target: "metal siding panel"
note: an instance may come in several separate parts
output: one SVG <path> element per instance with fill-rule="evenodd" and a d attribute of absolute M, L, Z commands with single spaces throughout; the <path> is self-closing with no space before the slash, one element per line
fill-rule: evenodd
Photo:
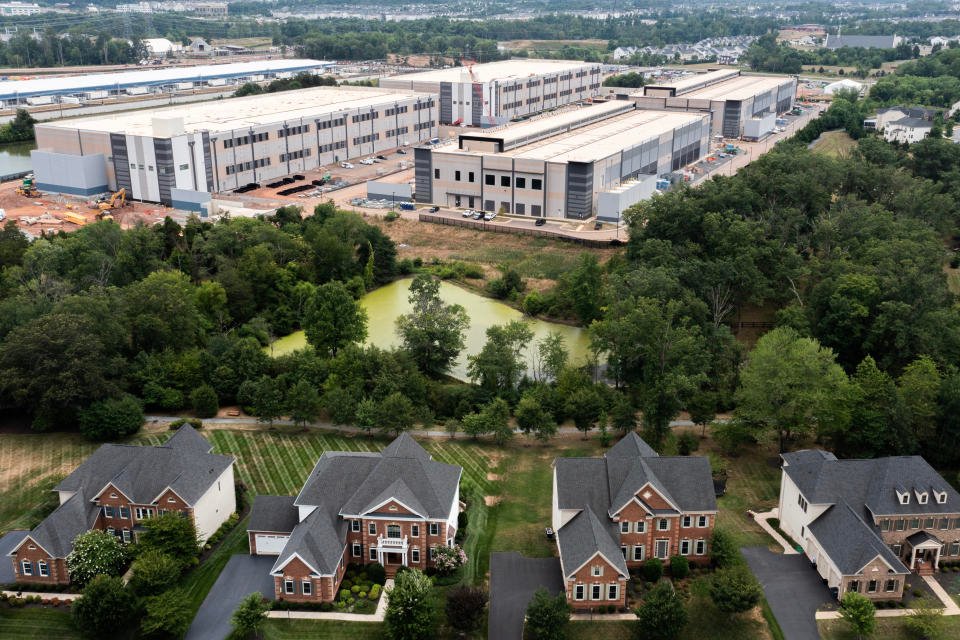
<path fill-rule="evenodd" d="M 417 147 L 414 150 L 415 168 L 415 193 L 417 202 L 425 203 L 429 203 L 433 201 L 432 187 L 433 174 L 432 161 L 432 152 L 431 148 Z"/>
<path fill-rule="evenodd" d="M 117 183 L 117 188 L 125 188 L 128 192 L 132 192 L 132 187 L 129 163 L 129 157 L 126 142 L 126 137 L 124 134 L 110 133 L 111 151 Z"/>
<path fill-rule="evenodd" d="M 440 91 L 439 120 L 441 124 L 452 124 L 452 84 L 449 82 L 440 82 Z"/>
<path fill-rule="evenodd" d="M 205 174 L 207 185 L 207 191 L 212 193 L 214 191 L 213 172 L 210 149 L 210 137 L 209 132 L 203 131 L 202 136 L 203 154 L 204 158 Z"/>
<path fill-rule="evenodd" d="M 169 138 L 154 138 L 154 148 L 156 163 L 156 168 L 159 197 L 160 202 L 168 206 L 172 205 L 171 190 L 175 185 L 176 178 L 173 160 L 173 154 L 172 143 Z"/>

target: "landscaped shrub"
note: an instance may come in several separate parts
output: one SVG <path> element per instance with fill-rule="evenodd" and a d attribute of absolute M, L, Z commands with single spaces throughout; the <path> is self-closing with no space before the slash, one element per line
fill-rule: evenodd
<path fill-rule="evenodd" d="M 379 598 L 381 594 L 381 584 L 374 583 L 370 591 L 368 598 L 371 600 L 375 600 Z"/>
<path fill-rule="evenodd" d="M 690 570 L 689 563 L 686 557 L 676 555 L 670 558 L 670 571 L 671 575 L 674 579 L 681 580 L 685 579 L 689 574 Z"/>
<path fill-rule="evenodd" d="M 382 586 L 386 580 L 386 575 L 384 567 L 378 563 L 373 563 L 366 566 L 365 570 L 369 580 L 379 586 Z"/>
<path fill-rule="evenodd" d="M 339 597 L 341 601 L 345 601 L 349 597 L 351 592 L 347 589 L 341 589 L 339 593 Z"/>
<path fill-rule="evenodd" d="M 341 581 L 341 590 L 349 590 L 352 588 L 353 584 L 352 580 L 346 577 Z M 348 571 L 346 575 L 351 575 Z"/>
<path fill-rule="evenodd" d="M 442 576 L 450 575 L 467 561 L 467 557 L 462 548 L 458 544 L 451 547 L 440 546 L 435 548 L 434 554 L 435 566 L 438 574 Z"/>
<path fill-rule="evenodd" d="M 199 418 L 211 418 L 217 415 L 219 407 L 219 399 L 215 390 L 210 385 L 201 385 L 192 391 L 190 395 L 191 404 L 194 412 Z"/>
<path fill-rule="evenodd" d="M 355 594 L 359 593 L 361 589 L 359 585 L 354 584 L 351 588 L 350 586 L 350 592 L 354 594 Z"/>
<path fill-rule="evenodd" d="M 660 580 L 663 574 L 663 564 L 661 560 L 657 558 L 651 558 L 646 561 L 643 566 L 643 575 L 648 582 L 654 583 Z"/>

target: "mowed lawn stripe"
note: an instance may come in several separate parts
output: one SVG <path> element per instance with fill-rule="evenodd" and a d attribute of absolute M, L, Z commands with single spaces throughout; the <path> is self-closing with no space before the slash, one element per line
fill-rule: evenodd
<path fill-rule="evenodd" d="M 485 459 L 482 465 L 478 458 L 475 446 L 469 450 L 461 445 L 452 445 L 452 449 L 454 453 L 453 459 L 465 469 L 477 487 L 484 491 L 488 491 L 491 485 L 487 478 L 487 474 L 490 469 L 490 465 L 489 460 Z"/>
<path fill-rule="evenodd" d="M 302 463 L 295 452 L 297 446 L 291 438 L 282 436 L 275 439 L 282 466 L 280 470 L 283 483 L 282 495 L 291 494 L 298 485 L 302 485 L 303 472 L 301 471 Z"/>

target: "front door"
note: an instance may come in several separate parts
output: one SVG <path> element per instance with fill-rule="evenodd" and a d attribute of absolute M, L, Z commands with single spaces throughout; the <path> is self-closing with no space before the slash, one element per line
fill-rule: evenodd
<path fill-rule="evenodd" d="M 402 562 L 402 555 L 399 553 L 386 553 L 386 564 L 391 565 L 400 565 Z"/>

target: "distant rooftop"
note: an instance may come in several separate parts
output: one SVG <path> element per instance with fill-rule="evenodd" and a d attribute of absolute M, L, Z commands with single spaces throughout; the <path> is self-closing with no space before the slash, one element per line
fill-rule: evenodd
<path fill-rule="evenodd" d="M 472 70 L 476 82 L 484 83 L 511 78 L 523 78 L 535 75 L 547 74 L 579 69 L 585 67 L 594 67 L 598 64 L 579 61 L 532 59 L 511 59 L 502 61 L 472 65 Z M 399 75 L 388 79 L 394 81 L 398 80 L 416 82 L 460 82 L 464 74 L 470 75 L 466 66 L 446 69 L 431 70 L 417 73 Z"/>
<path fill-rule="evenodd" d="M 429 99 L 427 94 L 363 87 L 317 87 L 276 94 L 264 94 L 217 101 L 183 104 L 177 106 L 47 122 L 38 126 L 94 131 L 113 132 L 122 131 L 128 134 L 154 136 L 154 119 L 182 118 L 184 132 L 208 131 L 213 134 L 303 118 L 308 121 L 330 114 L 337 114 L 358 108 L 390 104 L 399 100 L 418 97 Z"/>
<path fill-rule="evenodd" d="M 741 71 L 734 69 L 721 69 L 712 71 L 685 76 L 677 79 L 664 82 L 658 82 L 650 83 L 649 87 L 654 88 L 673 88 L 678 96 L 686 92 L 730 78 L 738 76 Z"/>
<path fill-rule="evenodd" d="M 624 113 L 596 121 L 581 127 L 566 131 L 505 151 L 501 155 L 518 158 L 543 160 L 553 162 L 589 162 L 606 157 L 622 149 L 636 145 L 678 128 L 707 118 L 708 114 L 631 109 Z M 571 118 L 570 112 L 564 112 L 552 117 L 545 118 L 535 123 L 526 123 L 522 126 L 534 125 L 545 128 L 557 123 L 551 121 Z M 441 149 L 443 152 L 477 154 L 484 154 L 484 151 L 466 151 Z M 589 109 L 597 109 L 599 107 L 589 107 L 571 113 L 581 114 Z"/>
<path fill-rule="evenodd" d="M 700 89 L 683 94 L 682 98 L 695 99 L 724 100 L 743 100 L 748 99 L 760 92 L 769 91 L 793 79 L 785 76 L 745 76 L 741 75 L 725 81 L 710 85 Z"/>

